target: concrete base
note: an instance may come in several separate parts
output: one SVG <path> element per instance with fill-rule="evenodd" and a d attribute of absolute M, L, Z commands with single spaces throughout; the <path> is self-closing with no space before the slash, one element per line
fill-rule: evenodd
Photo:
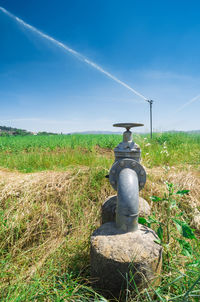
<path fill-rule="evenodd" d="M 126 289 L 134 292 L 135 287 L 134 282 L 138 288 L 145 288 L 148 283 L 156 282 L 159 283 L 159 275 L 161 270 L 162 258 L 162 247 L 158 244 L 154 242 L 157 238 L 157 236 L 154 231 L 144 226 L 139 225 L 139 229 L 135 232 L 124 233 L 117 228 L 114 222 L 110 222 L 105 224 L 104 224 L 93 233 L 91 239 L 91 275 L 94 281 L 95 287 L 103 291 L 107 290 L 115 297 L 119 297 L 120 291 Z"/>
<path fill-rule="evenodd" d="M 117 195 L 112 195 L 114 196 L 111 196 L 103 203 L 102 208 L 102 224 L 109 222 L 115 222 L 116 213 Z M 139 197 L 139 216 L 142 217 L 149 216 L 151 212 L 151 210 L 150 206 L 146 200 L 141 197 Z"/>

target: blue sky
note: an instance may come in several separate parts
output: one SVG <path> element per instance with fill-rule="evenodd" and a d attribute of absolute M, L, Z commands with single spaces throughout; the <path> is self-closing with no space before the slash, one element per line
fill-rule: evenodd
<path fill-rule="evenodd" d="M 191 130 L 200 129 L 199 117 L 200 109 L 200 97 L 190 101 L 200 94 L 200 40 L 200 1 L 175 0 L 171 1 L 145 0 L 47 0 L 0 0 L 0 6 L 50 36 L 65 44 L 83 55 L 148 98 L 155 100 L 153 107 L 153 126 L 155 131 L 174 130 Z M 137 122 L 144 123 L 143 131 L 149 131 L 149 105 L 144 100 L 79 59 L 27 29 L 0 11 L 0 124 L 35 131 L 69 132 L 91 130 L 115 130 L 111 125 L 116 122 Z"/>

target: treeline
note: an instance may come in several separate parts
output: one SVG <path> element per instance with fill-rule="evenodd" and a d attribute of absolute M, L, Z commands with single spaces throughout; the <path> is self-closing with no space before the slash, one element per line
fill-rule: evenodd
<path fill-rule="evenodd" d="M 33 135 L 33 133 L 25 130 L 23 129 L 14 128 L 5 126 L 0 126 L 0 136 L 16 136 L 20 135 L 21 136 L 29 135 Z"/>
<path fill-rule="evenodd" d="M 44 132 L 38 132 L 37 135 L 57 135 L 57 133 L 48 132 L 42 131 Z"/>
<path fill-rule="evenodd" d="M 56 135 L 56 133 L 46 132 L 45 131 L 41 132 L 35 133 L 22 129 L 15 128 L 11 127 L 4 126 L 0 126 L 0 136 L 18 136 L 35 135 Z"/>

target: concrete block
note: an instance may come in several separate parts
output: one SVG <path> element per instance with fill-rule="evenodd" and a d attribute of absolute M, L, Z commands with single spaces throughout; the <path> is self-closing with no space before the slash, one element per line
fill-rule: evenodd
<path fill-rule="evenodd" d="M 91 239 L 91 275 L 94 281 L 94 286 L 99 289 L 105 291 L 109 291 L 110 295 L 115 297 L 119 297 L 120 291 L 126 289 L 134 292 L 134 282 L 139 289 L 144 288 L 150 283 L 154 282 L 158 285 L 159 281 L 159 275 L 161 270 L 162 260 L 162 247 L 154 241 L 158 238 L 154 231 L 142 225 L 139 225 L 139 229 L 135 232 L 131 232 L 125 233 L 117 228 L 115 222 L 109 222 L 104 224 L 99 228 L 93 232 Z"/>

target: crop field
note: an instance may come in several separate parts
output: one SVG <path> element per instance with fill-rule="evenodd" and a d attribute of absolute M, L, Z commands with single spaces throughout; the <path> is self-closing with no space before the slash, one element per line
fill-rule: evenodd
<path fill-rule="evenodd" d="M 101 206 L 107 197 L 116 193 L 111 187 L 106 177 L 114 160 L 113 150 L 122 139 L 121 135 L 77 135 L 32 136 L 0 137 L 0 281 L 0 301 L 99 301 L 107 301 L 101 295 L 100 291 L 93 289 L 90 274 L 90 266 L 89 255 L 91 234 L 100 224 Z M 140 223 L 146 224 L 156 231 L 163 248 L 163 266 L 160 278 L 160 284 L 156 286 L 152 285 L 142 291 L 135 289 L 137 297 L 125 296 L 121 295 L 121 301 L 200 301 L 200 145 L 200 134 L 174 133 L 156 133 L 152 139 L 147 135 L 133 135 L 134 141 L 141 146 L 142 154 L 142 164 L 145 168 L 147 173 L 147 182 L 140 194 L 151 205 L 151 216 L 140 218 Z M 130 287 L 134 285 L 127 283 Z"/>

